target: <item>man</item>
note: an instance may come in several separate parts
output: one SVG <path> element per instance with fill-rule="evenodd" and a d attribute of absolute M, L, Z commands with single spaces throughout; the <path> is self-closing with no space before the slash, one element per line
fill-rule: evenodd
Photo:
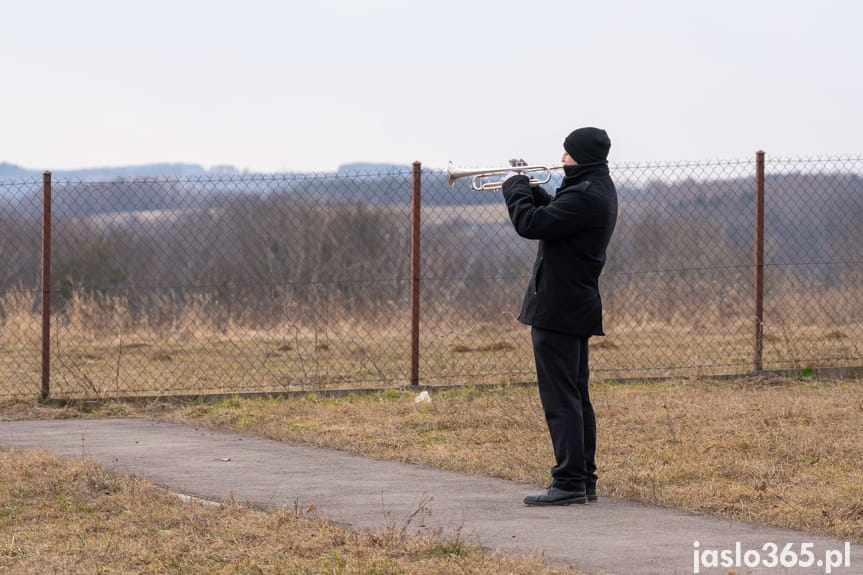
<path fill-rule="evenodd" d="M 607 158 L 611 143 L 605 130 L 589 127 L 575 130 L 564 141 L 564 182 L 553 197 L 539 187 L 531 187 L 528 176 L 514 172 L 506 174 L 502 189 L 514 229 L 522 237 L 539 240 L 537 256 L 518 320 L 530 326 L 540 396 L 553 446 L 556 464 L 551 471 L 553 482 L 545 492 L 523 498 L 526 505 L 569 505 L 596 501 L 596 422 L 589 396 L 588 339 L 594 335 L 603 335 L 602 310 L 598 280 L 606 260 L 606 250 L 617 220 L 617 192 L 609 173 Z"/>

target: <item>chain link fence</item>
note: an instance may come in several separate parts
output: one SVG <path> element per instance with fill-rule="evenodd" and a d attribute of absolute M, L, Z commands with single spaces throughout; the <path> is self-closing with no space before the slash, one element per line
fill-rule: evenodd
<path fill-rule="evenodd" d="M 403 386 L 411 376 L 411 169 L 397 168 L 378 172 L 267 176 L 245 175 L 87 181 L 57 178 L 52 181 L 50 391 L 53 397 L 145 396 Z M 620 213 L 602 282 L 607 337 L 591 339 L 592 366 L 595 379 L 746 373 L 753 368 L 754 326 L 755 160 L 610 166 L 620 195 Z M 858 365 L 863 345 L 863 185 L 861 157 L 810 160 L 768 159 L 765 181 L 766 205 L 763 365 L 765 369 Z M 535 379 L 528 329 L 515 321 L 537 246 L 515 235 L 499 192 L 472 192 L 464 179 L 449 187 L 445 172 L 422 170 L 419 381 L 426 385 L 528 381 Z M 41 352 L 42 181 L 0 180 L 0 398 L 39 394 L 44 364 Z"/>
<path fill-rule="evenodd" d="M 859 158 L 830 158 L 826 159 L 778 159 L 767 162 L 770 169 L 766 176 L 765 271 L 765 317 L 764 356 L 765 368 L 860 365 L 863 357 L 863 177 L 863 161 Z"/>
<path fill-rule="evenodd" d="M 40 308 L 41 230 L 41 181 L 0 180 L 0 397 L 10 397 L 39 394 L 41 385 L 41 329 Z"/>

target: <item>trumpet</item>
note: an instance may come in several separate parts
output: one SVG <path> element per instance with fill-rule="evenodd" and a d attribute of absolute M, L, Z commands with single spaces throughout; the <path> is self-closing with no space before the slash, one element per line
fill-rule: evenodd
<path fill-rule="evenodd" d="M 450 162 L 447 171 L 447 177 L 450 187 L 454 184 L 456 180 L 465 177 L 471 177 L 471 189 L 475 191 L 494 191 L 502 189 L 502 180 L 492 181 L 491 178 L 515 171 L 529 176 L 529 181 L 531 188 L 549 182 L 552 176 L 552 171 L 562 169 L 563 165 L 546 166 L 542 165 L 518 165 L 496 168 L 481 168 L 471 169 L 457 168 Z M 535 178 L 532 174 L 538 174 Z"/>

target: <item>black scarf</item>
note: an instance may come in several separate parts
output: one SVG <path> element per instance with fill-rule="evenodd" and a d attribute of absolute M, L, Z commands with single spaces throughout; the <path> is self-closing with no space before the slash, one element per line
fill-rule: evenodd
<path fill-rule="evenodd" d="M 565 178 L 559 190 L 572 186 L 587 180 L 594 175 L 608 175 L 609 171 L 607 161 L 598 162 L 564 166 Z"/>

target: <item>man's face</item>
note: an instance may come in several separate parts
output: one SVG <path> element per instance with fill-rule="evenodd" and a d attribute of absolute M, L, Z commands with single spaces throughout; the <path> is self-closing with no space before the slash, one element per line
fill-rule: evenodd
<path fill-rule="evenodd" d="M 577 162 L 567 153 L 569 152 L 564 151 L 564 153 L 562 157 L 562 161 L 564 165 L 577 165 Z"/>

